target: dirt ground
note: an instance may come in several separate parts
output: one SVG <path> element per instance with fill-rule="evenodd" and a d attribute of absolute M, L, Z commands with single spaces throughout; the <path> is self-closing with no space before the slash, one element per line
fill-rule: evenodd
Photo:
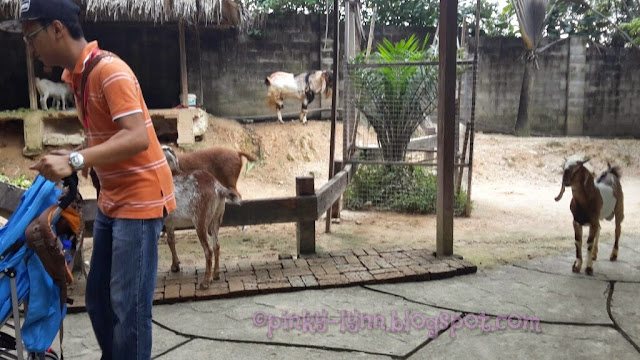
<path fill-rule="evenodd" d="M 456 217 L 454 221 L 454 252 L 483 268 L 512 263 L 573 249 L 573 231 L 569 206 L 571 195 L 569 189 L 560 203 L 553 200 L 560 190 L 561 168 L 565 157 L 578 152 L 592 155 L 592 164 L 597 172 L 604 170 L 607 161 L 620 165 L 623 173 L 622 182 L 625 195 L 625 220 L 622 226 L 623 237 L 629 236 L 636 242 L 640 234 L 640 223 L 636 221 L 640 214 L 640 140 L 573 138 L 518 138 L 502 135 L 477 133 L 475 139 L 472 193 L 473 209 L 470 217 Z M 237 186 L 245 199 L 295 196 L 295 176 L 314 175 L 316 189 L 328 181 L 330 122 L 310 121 L 307 127 L 297 122 L 240 125 L 235 121 L 213 118 L 203 140 L 195 144 L 191 150 L 215 145 L 223 145 L 251 152 L 260 158 L 258 164 L 245 168 Z M 407 245 L 436 249 L 436 215 L 410 215 L 378 211 L 351 211 L 343 210 L 340 224 L 332 224 L 330 234 L 325 234 L 325 218 L 316 221 L 317 251 L 324 252 L 347 248 L 384 247 Z M 239 227 L 225 227 L 220 230 L 221 258 L 223 263 L 277 259 L 279 254 L 296 254 L 295 224 L 253 225 L 244 230 Z M 23 146 L 21 123 L 0 123 L 0 172 L 12 177 L 24 174 L 32 178 L 36 175 L 27 169 L 34 160 L 25 158 L 20 154 Z M 203 253 L 195 232 L 187 230 L 178 233 L 177 250 L 183 267 L 204 267 Z M 613 223 L 604 221 L 602 225 L 601 249 L 606 253 L 610 252 L 614 227 Z M 168 269 L 172 258 L 163 237 L 160 242 L 160 269 Z M 88 181 L 82 180 L 81 192 L 87 199 L 96 196 Z M 339 122 L 336 137 L 336 160 L 341 158 L 342 130 Z M 87 238 L 85 252 L 90 255 L 92 240 Z M 368 134 L 360 139 L 376 139 Z"/>

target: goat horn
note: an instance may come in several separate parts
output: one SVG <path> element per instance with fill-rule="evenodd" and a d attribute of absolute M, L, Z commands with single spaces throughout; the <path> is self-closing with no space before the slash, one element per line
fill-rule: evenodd
<path fill-rule="evenodd" d="M 557 203 L 561 199 L 563 195 L 565 190 L 565 186 L 563 182 L 561 189 L 561 190 L 558 196 L 554 198 Z"/>

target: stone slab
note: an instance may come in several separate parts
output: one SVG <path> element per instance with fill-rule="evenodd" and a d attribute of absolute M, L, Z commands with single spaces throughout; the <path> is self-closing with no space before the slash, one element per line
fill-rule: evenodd
<path fill-rule="evenodd" d="M 607 289 L 608 283 L 594 279 L 548 274 L 511 266 L 506 266 L 471 275 L 449 279 L 445 281 L 434 281 L 403 284 L 369 285 L 370 288 L 401 296 L 413 301 L 460 311 L 479 313 L 484 312 L 491 315 L 507 315 L 513 313 L 538 317 L 544 321 L 568 322 L 590 324 L 613 324 L 606 311 Z"/>
<path fill-rule="evenodd" d="M 426 317 L 434 317 L 440 315 L 440 310 L 424 305 L 412 303 L 396 296 L 384 294 L 358 287 L 317 290 L 308 290 L 284 294 L 273 294 L 231 299 L 193 302 L 185 306 L 181 304 L 154 306 L 154 320 L 184 334 L 206 337 L 218 340 L 232 339 L 246 341 L 282 343 L 306 346 L 337 348 L 353 351 L 371 352 L 374 348 L 376 353 L 394 356 L 401 356 L 408 353 L 424 341 L 424 333 L 362 328 L 350 333 L 340 322 L 342 311 L 348 312 L 352 317 L 355 310 L 361 314 L 382 315 L 390 326 L 393 310 L 404 321 L 406 310 L 412 314 L 419 313 Z M 326 311 L 329 321 L 324 331 L 317 333 L 295 329 L 295 321 L 289 324 L 289 329 L 285 330 L 281 317 L 292 318 L 293 314 L 300 315 L 304 311 L 311 313 Z M 268 321 L 275 325 L 280 321 L 279 327 L 269 333 Z"/>
<path fill-rule="evenodd" d="M 250 344 L 217 341 L 201 339 L 195 339 L 155 359 L 160 360 L 208 359 L 266 359 L 289 360 L 312 359 L 322 359 L 343 360 L 352 359 L 356 360 L 360 359 L 365 360 L 382 360 L 391 359 L 390 357 L 370 354 L 359 352 L 351 352 L 323 350 L 310 348 L 294 347 L 283 345 L 278 346 L 274 345 Z"/>
<path fill-rule="evenodd" d="M 464 327 L 454 332 L 455 338 L 451 337 L 449 332 L 443 333 L 414 354 L 408 359 L 465 359 L 484 360 L 541 359 L 565 359 L 569 360 L 580 359 L 606 359 L 627 360 L 638 359 L 640 355 L 613 327 L 595 326 L 578 326 L 542 324 L 540 333 L 513 329 L 498 330 L 491 332 L 483 332 L 479 328 L 471 329 Z"/>
<path fill-rule="evenodd" d="M 640 293 L 640 284 L 620 283 L 615 283 L 611 306 L 612 316 L 617 324 L 631 339 L 640 350 L 640 302 L 637 297 Z"/>
<path fill-rule="evenodd" d="M 622 237 L 620 241 L 618 257 L 618 261 L 610 261 L 609 256 L 613 247 L 612 242 L 604 242 L 600 241 L 599 248 L 598 260 L 594 261 L 594 272 L 593 276 L 586 275 L 584 271 L 586 264 L 586 245 L 583 250 L 583 264 L 582 271 L 578 274 L 572 273 L 571 268 L 575 260 L 575 252 L 564 253 L 559 255 L 532 260 L 523 264 L 522 267 L 550 273 L 574 277 L 591 278 L 602 280 L 611 281 L 640 282 L 640 264 L 637 259 L 640 257 L 640 242 L 634 239 Z"/>
<path fill-rule="evenodd" d="M 101 351 L 94 334 L 88 315 L 85 312 L 80 314 L 67 314 L 64 321 L 64 336 L 62 345 L 63 347 L 65 359 L 82 360 L 92 360 L 99 359 L 101 355 Z M 169 350 L 187 341 L 187 338 L 176 334 L 153 324 L 153 339 L 152 358 Z M 57 338 L 53 345 L 56 350 L 59 347 Z"/>

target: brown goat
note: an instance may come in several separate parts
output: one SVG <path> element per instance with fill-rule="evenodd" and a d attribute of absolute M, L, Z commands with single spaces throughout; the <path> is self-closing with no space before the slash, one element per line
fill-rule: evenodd
<path fill-rule="evenodd" d="M 217 181 L 223 186 L 232 191 L 241 199 L 241 195 L 237 189 L 236 185 L 242 169 L 242 159 L 243 155 L 248 161 L 254 162 L 258 160 L 251 154 L 233 149 L 224 147 L 218 146 L 197 151 L 179 154 L 177 157 L 181 171 L 188 172 L 200 169 L 205 171 L 214 176 Z M 163 150 L 171 149 L 168 145 L 162 145 Z"/>
<path fill-rule="evenodd" d="M 218 237 L 219 228 L 222 222 L 225 209 L 225 198 L 234 203 L 239 203 L 239 198 L 236 194 L 224 187 L 210 174 L 204 170 L 182 171 L 180 163 L 172 149 L 167 147 L 163 149 L 168 162 L 173 174 L 174 188 L 177 208 L 167 216 L 164 223 L 167 234 L 167 241 L 172 254 L 171 272 L 180 272 L 180 264 L 175 247 L 175 237 L 174 233 L 176 229 L 194 226 L 205 254 L 206 264 L 205 276 L 200 285 L 200 289 L 207 289 L 212 281 L 219 278 L 219 257 L 220 247 Z M 208 237 L 213 238 L 213 250 L 209 243 Z M 215 260 L 212 272 L 212 253 Z"/>
<path fill-rule="evenodd" d="M 589 225 L 589 234 L 587 240 L 588 251 L 585 272 L 589 275 L 593 275 L 593 268 L 592 261 L 597 259 L 600 230 L 600 219 L 612 220 L 615 215 L 615 242 L 609 259 L 613 262 L 617 259 L 621 229 L 621 223 L 624 218 L 623 192 L 620 182 L 620 171 L 618 167 L 612 167 L 609 163 L 607 169 L 595 180 L 592 171 L 587 163 L 589 159 L 574 155 L 566 160 L 562 180 L 562 187 L 560 193 L 555 199 L 557 202 L 561 199 L 566 186 L 571 186 L 573 198 L 570 205 L 570 209 L 573 215 L 573 225 L 575 234 L 576 260 L 572 267 L 572 272 L 580 272 L 582 264 L 582 226 Z"/>

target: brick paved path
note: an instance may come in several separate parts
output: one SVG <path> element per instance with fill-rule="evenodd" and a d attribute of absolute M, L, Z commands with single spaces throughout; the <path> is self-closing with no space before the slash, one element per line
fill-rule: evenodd
<path fill-rule="evenodd" d="M 229 264 L 220 264 L 220 279 L 213 282 L 207 290 L 200 290 L 199 284 L 204 274 L 204 269 L 183 269 L 178 274 L 167 271 L 159 271 L 154 300 L 155 304 L 240 296 L 277 292 L 390 282 L 435 280 L 477 272 L 477 267 L 469 262 L 455 257 L 443 258 L 435 258 L 432 250 L 404 248 L 376 249 L 369 248 L 356 250 L 347 250 L 325 254 L 319 254 L 313 257 L 262 262 Z M 69 306 L 69 312 L 84 311 L 84 283 L 79 282 L 70 288 L 69 295 L 74 300 L 74 304 Z"/>

